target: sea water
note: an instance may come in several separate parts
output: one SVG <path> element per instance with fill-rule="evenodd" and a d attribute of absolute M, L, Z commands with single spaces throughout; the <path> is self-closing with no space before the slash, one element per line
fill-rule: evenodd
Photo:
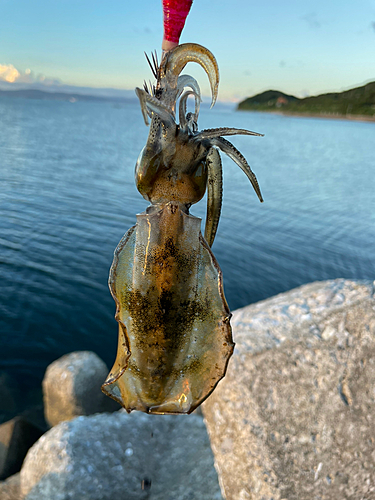
<path fill-rule="evenodd" d="M 15 378 L 25 391 L 39 385 L 47 364 L 65 353 L 76 350 L 93 350 L 111 366 L 115 358 L 117 341 L 117 325 L 114 319 L 115 305 L 106 285 L 114 250 L 122 236 L 135 222 L 135 214 L 144 211 L 148 204 L 136 190 L 134 182 L 134 164 L 146 141 L 148 130 L 143 121 L 138 101 L 130 101 L 120 105 L 107 102 L 66 102 L 0 98 L 0 370 Z M 247 178 L 231 160 L 223 155 L 224 193 L 222 214 L 213 250 L 223 272 L 226 297 L 232 310 L 309 282 L 334 278 L 373 279 L 375 275 L 374 251 L 375 247 L 375 123 L 288 117 L 260 113 L 236 112 L 233 106 L 218 103 L 212 110 L 204 106 L 200 112 L 199 129 L 229 126 L 265 133 L 264 137 L 237 136 L 229 138 L 248 160 L 258 178 L 265 202 L 260 204 Z M 206 199 L 191 208 L 191 213 L 204 219 Z"/>

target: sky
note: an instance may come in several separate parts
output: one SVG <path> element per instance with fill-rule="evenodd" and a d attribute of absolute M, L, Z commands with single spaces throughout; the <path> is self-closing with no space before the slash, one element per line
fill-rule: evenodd
<path fill-rule="evenodd" d="M 331 91 L 341 91 L 375 80 L 375 0 L 319 0 L 304 2 L 293 0 L 256 2 L 251 0 L 233 0 L 225 2 L 209 0 L 194 0 L 179 43 L 196 42 L 210 49 L 218 61 L 220 72 L 219 100 L 236 101 L 269 89 L 278 90 L 301 97 Z M 0 0 L 0 81 L 8 82 L 10 88 L 16 88 L 17 84 L 49 86 L 70 85 L 82 87 L 133 89 L 152 77 L 144 56 L 144 51 L 160 50 L 163 32 L 161 0 L 112 0 L 108 2 L 100 0 Z M 208 80 L 204 72 L 193 63 L 189 63 L 184 71 L 198 79 L 204 96 L 209 94 Z"/>

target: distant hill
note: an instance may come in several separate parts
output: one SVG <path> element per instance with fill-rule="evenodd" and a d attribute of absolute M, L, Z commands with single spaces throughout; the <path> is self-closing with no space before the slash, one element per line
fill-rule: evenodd
<path fill-rule="evenodd" d="M 126 102 L 135 98 L 133 98 L 118 96 L 105 96 L 89 95 L 66 92 L 50 92 L 34 89 L 22 89 L 20 90 L 0 90 L 0 97 L 21 98 L 66 101 L 74 102 L 79 101 L 108 101 L 117 103 Z"/>
<path fill-rule="evenodd" d="M 334 116 L 361 116 L 375 119 L 375 82 L 371 82 L 363 86 L 339 93 L 329 93 L 301 99 L 294 96 L 285 94 L 279 91 L 270 90 L 248 98 L 238 104 L 238 110 L 262 111 L 278 111 L 283 113 Z"/>

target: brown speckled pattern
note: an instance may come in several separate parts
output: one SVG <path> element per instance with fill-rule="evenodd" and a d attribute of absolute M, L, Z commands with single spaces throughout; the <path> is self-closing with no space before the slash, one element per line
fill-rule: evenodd
<path fill-rule="evenodd" d="M 153 413 L 189 413 L 207 397 L 225 374 L 227 363 L 234 346 L 229 322 L 230 314 L 223 292 L 221 271 L 212 253 L 200 234 L 200 219 L 186 214 L 171 202 L 158 212 L 151 214 L 144 213 L 137 216 L 137 225 L 120 244 L 116 252 L 110 278 L 110 287 L 117 304 L 116 318 L 120 325 L 118 357 L 104 387 L 105 391 L 120 402 L 129 411 L 136 409 Z"/>

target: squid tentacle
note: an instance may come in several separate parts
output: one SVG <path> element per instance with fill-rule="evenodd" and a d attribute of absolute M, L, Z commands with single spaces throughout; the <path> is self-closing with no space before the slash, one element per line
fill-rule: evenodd
<path fill-rule="evenodd" d="M 143 90 L 137 87 L 135 91 L 140 101 L 141 108 L 145 123 L 147 126 L 149 125 L 148 116 L 152 117 L 152 113 L 155 113 L 163 122 L 167 126 L 175 126 L 175 120 L 171 110 L 157 99 L 149 94 Z"/>
<path fill-rule="evenodd" d="M 239 129 L 227 127 L 221 127 L 223 128 L 206 129 L 202 130 L 195 135 L 193 139 L 199 141 L 205 139 L 209 139 L 226 135 L 226 136 L 233 135 L 243 135 L 260 136 L 264 136 L 264 134 L 257 133 L 252 131 L 249 131 L 245 129 Z"/>
<path fill-rule="evenodd" d="M 218 137 L 210 139 L 210 144 L 217 147 L 234 161 L 243 171 L 246 175 L 250 181 L 260 201 L 263 202 L 263 198 L 261 194 L 260 188 L 256 177 L 250 166 L 243 155 L 236 149 L 234 145 L 222 137 Z"/>
<path fill-rule="evenodd" d="M 179 103 L 179 119 L 181 128 L 186 129 L 188 124 L 186 113 L 187 109 L 187 98 L 192 94 L 195 98 L 195 112 L 193 116 L 193 119 L 196 123 L 198 117 L 197 113 L 197 109 L 199 109 L 200 99 L 200 98 L 195 92 L 191 91 L 186 91 L 182 96 Z"/>
<path fill-rule="evenodd" d="M 220 217 L 222 202 L 223 179 L 221 158 L 219 153 L 215 148 L 211 148 L 206 159 L 206 163 L 208 171 L 207 190 L 207 208 L 204 237 L 209 246 L 212 247 L 216 234 Z"/>

